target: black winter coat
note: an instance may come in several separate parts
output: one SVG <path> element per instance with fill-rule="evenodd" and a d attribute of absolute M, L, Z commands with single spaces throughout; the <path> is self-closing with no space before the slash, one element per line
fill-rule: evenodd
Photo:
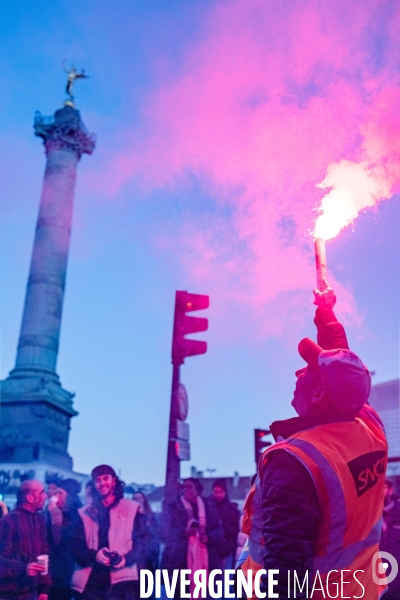
<path fill-rule="evenodd" d="M 215 507 L 222 526 L 223 535 L 217 549 L 220 560 L 223 559 L 235 553 L 237 545 L 237 540 L 239 529 L 240 513 L 236 504 L 232 503 L 226 496 L 222 501 L 216 501 L 212 495 L 210 499 L 213 503 Z"/>
<path fill-rule="evenodd" d="M 50 548 L 50 571 L 53 582 L 53 589 L 70 588 L 71 580 L 75 565 L 75 561 L 72 555 L 72 541 L 74 532 L 79 516 L 77 510 L 73 509 L 71 511 L 63 512 L 63 518 L 61 532 L 61 538 L 58 544 L 54 537 L 49 513 L 47 513 L 47 522 L 48 536 Z"/>
<path fill-rule="evenodd" d="M 137 566 L 141 569 L 147 569 L 153 571 L 158 568 L 159 552 L 160 543 L 159 534 L 159 528 L 156 513 L 150 512 L 149 514 L 143 515 L 142 534 L 141 544 L 142 548 L 140 561 Z"/>
<path fill-rule="evenodd" d="M 165 546 L 161 562 L 161 569 L 166 569 L 170 570 L 187 568 L 187 560 L 188 540 L 185 531 L 188 521 L 188 516 L 185 507 L 180 499 L 169 505 L 166 512 L 163 516 L 163 535 Z M 209 539 L 207 546 L 208 551 L 209 571 L 218 568 L 219 560 L 217 548 L 222 538 L 222 531 L 218 515 L 212 501 L 208 498 L 204 499 L 206 519 L 206 533 Z"/>
<path fill-rule="evenodd" d="M 274 589 L 281 600 L 288 599 L 288 569 L 293 574 L 294 569 L 301 582 L 307 570 L 312 570 L 315 542 L 321 515 L 316 489 L 310 475 L 298 460 L 285 451 L 275 451 L 271 455 L 267 463 L 262 483 L 262 503 L 264 550 L 264 569 L 279 569 L 278 584 Z M 267 577 L 263 575 L 262 580 L 265 586 L 262 591 L 267 591 Z M 298 592 L 296 597 L 300 600 L 307 597 Z"/>

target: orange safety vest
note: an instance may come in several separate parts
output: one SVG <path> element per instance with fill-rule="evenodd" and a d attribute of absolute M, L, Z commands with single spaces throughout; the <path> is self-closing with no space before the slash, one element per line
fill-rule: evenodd
<path fill-rule="evenodd" d="M 311 585 L 318 570 L 326 595 L 315 589 L 312 598 L 318 600 L 329 596 L 326 591 L 327 577 L 330 571 L 329 579 L 330 593 L 334 598 L 336 587 L 331 586 L 336 582 L 340 584 L 341 570 L 350 570 L 344 577 L 351 582 L 344 586 L 344 596 L 361 597 L 365 600 L 378 600 L 387 587 L 373 582 L 372 567 L 373 556 L 379 549 L 385 475 L 387 463 L 387 442 L 383 426 L 377 414 L 370 406 L 366 405 L 353 421 L 317 425 L 296 433 L 266 450 L 260 459 L 257 476 L 246 501 L 242 531 L 248 535 L 248 540 L 237 566 L 246 574 L 251 569 L 254 577 L 256 571 L 263 568 L 262 505 L 261 484 L 264 469 L 271 453 L 278 450 L 284 450 L 297 458 L 311 475 L 317 491 L 322 517 L 317 534 L 313 562 L 313 574 L 309 573 Z M 354 571 L 360 571 L 355 575 L 365 589 L 363 597 L 361 585 L 353 578 Z"/>

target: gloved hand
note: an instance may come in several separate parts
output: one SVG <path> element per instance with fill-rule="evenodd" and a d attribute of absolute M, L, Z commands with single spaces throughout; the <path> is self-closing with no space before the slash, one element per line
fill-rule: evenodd
<path fill-rule="evenodd" d="M 313 290 L 314 296 L 314 304 L 320 307 L 324 307 L 333 308 L 336 302 L 336 296 L 333 290 L 330 286 L 326 278 L 324 278 L 323 281 L 325 288 L 322 292 L 320 290 L 316 289 Z"/>

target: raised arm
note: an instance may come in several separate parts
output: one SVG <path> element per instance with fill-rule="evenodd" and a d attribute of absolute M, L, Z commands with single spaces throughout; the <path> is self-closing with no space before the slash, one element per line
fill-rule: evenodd
<path fill-rule="evenodd" d="M 318 343 L 324 350 L 328 350 L 340 348 L 349 350 L 349 346 L 344 328 L 338 321 L 334 313 L 333 308 L 336 302 L 336 296 L 325 277 L 324 282 L 326 286 L 325 290 L 321 292 L 320 290 L 314 288 L 314 302 L 317 306 L 314 322 L 317 328 L 317 339 Z"/>

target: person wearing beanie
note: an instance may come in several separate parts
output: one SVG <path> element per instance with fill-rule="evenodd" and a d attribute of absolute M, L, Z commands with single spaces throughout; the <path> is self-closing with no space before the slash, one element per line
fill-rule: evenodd
<path fill-rule="evenodd" d="M 78 520 L 78 506 L 81 506 L 76 494 L 80 488 L 80 484 L 74 479 L 59 480 L 59 485 L 54 492 L 56 503 L 49 503 L 46 511 L 48 536 L 50 551 L 50 573 L 53 581 L 48 600 L 70 600 L 72 596 L 71 584 L 71 580 L 75 564 L 71 549 L 71 544 L 73 536 Z"/>
<path fill-rule="evenodd" d="M 217 479 L 213 482 L 211 498 L 213 502 L 219 517 L 221 523 L 223 534 L 222 538 L 217 547 L 219 562 L 219 567 L 221 570 L 232 569 L 234 566 L 234 559 L 236 551 L 239 528 L 240 513 L 236 504 L 230 501 L 227 493 L 226 480 L 222 479 Z"/>
<path fill-rule="evenodd" d="M 112 598 L 116 600 L 130 600 L 138 598 L 138 574 L 137 563 L 141 563 L 141 540 L 143 536 L 143 528 L 141 520 L 145 517 L 138 512 L 140 506 L 138 502 L 124 498 L 123 487 L 113 468 L 108 465 L 100 465 L 92 470 L 93 491 L 91 503 L 78 510 L 79 518 L 72 542 L 72 554 L 77 565 L 72 577 L 71 587 L 78 593 L 81 600 L 103 600 Z"/>
<path fill-rule="evenodd" d="M 68 498 L 68 508 L 76 511 L 82 507 L 82 502 L 79 496 L 81 491 L 82 487 L 81 483 L 76 480 L 72 478 L 62 479 L 59 486 L 67 492 Z"/>
<path fill-rule="evenodd" d="M 345 331 L 333 312 L 336 296 L 325 279 L 325 291 L 314 290 L 316 309 L 317 344 L 307 337 L 299 343 L 299 353 L 308 365 L 295 373 L 297 378 L 292 404 L 298 416 L 284 421 L 276 421 L 269 427 L 277 443 L 264 451 L 260 459 L 256 476 L 245 506 L 243 532 L 249 536 L 237 565 L 245 574 L 264 568 L 267 572 L 261 576 L 261 590 L 268 593 L 268 570 L 277 569 L 273 591 L 282 599 L 311 597 L 315 599 L 337 597 L 339 589 L 342 597 L 361 597 L 367 600 L 378 600 L 386 587 L 383 567 L 378 554 L 383 503 L 385 474 L 387 462 L 387 442 L 383 425 L 377 413 L 368 404 L 371 382 L 368 370 L 357 355 L 349 349 Z"/>

